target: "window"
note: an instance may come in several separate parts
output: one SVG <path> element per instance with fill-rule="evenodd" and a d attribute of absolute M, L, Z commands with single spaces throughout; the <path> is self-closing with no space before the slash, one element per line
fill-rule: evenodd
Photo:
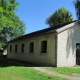
<path fill-rule="evenodd" d="M 47 53 L 47 41 L 42 41 L 41 44 L 41 53 Z"/>
<path fill-rule="evenodd" d="M 10 52 L 12 52 L 12 45 L 10 45 Z"/>
<path fill-rule="evenodd" d="M 21 52 L 24 52 L 24 49 L 25 45 L 23 44 L 21 44 Z"/>
<path fill-rule="evenodd" d="M 15 48 L 15 52 L 17 52 L 17 47 L 18 47 L 16 43 Z"/>
<path fill-rule="evenodd" d="M 34 51 L 34 43 L 32 41 L 30 44 L 30 53 L 33 53 Z"/>

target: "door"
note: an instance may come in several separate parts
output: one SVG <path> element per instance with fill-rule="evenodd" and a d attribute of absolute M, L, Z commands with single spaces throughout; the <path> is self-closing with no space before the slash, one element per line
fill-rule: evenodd
<path fill-rule="evenodd" d="M 77 43 L 76 46 L 76 64 L 79 65 L 80 65 L 80 43 Z"/>

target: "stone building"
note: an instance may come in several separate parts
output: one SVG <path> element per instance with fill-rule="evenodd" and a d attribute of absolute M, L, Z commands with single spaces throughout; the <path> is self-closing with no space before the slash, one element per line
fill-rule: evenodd
<path fill-rule="evenodd" d="M 48 28 L 34 32 L 30 33 L 14 39 L 10 41 L 8 41 L 8 51 L 7 58 L 12 59 L 20 60 L 32 63 L 40 64 L 44 66 L 45 65 L 61 67 L 66 66 L 73 66 L 77 64 L 78 66 L 80 63 L 80 21 L 78 20 L 68 23 L 64 24 L 54 27 Z"/>

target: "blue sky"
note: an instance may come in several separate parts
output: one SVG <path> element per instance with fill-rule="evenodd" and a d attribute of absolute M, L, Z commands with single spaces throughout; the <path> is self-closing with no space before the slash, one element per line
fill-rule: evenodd
<path fill-rule="evenodd" d="M 75 7 L 74 9 L 73 1 L 75 0 L 18 0 L 16 1 L 20 3 L 20 6 L 19 4 L 18 9 L 16 13 L 20 18 L 23 22 L 24 20 L 24 22 L 26 26 L 26 33 L 29 33 L 39 30 L 49 27 L 50 26 L 45 23 L 45 22 L 48 17 L 56 11 L 54 10 L 57 10 L 59 8 L 64 7 L 69 10 L 72 14 L 75 21 L 77 19 L 76 16 Z"/>

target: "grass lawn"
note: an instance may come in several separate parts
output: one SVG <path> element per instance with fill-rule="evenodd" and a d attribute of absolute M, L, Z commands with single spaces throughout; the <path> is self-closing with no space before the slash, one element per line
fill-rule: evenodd
<path fill-rule="evenodd" d="M 1 59 L 0 60 L 0 80 L 66 80 L 66 79 L 54 76 L 51 76 L 46 74 L 34 69 L 31 67 L 17 66 L 14 64 Z"/>
<path fill-rule="evenodd" d="M 80 68 L 72 68 L 64 67 L 61 67 L 57 68 L 46 68 L 50 70 L 51 70 L 64 74 L 72 76 L 77 75 L 79 76 L 80 74 Z"/>
<path fill-rule="evenodd" d="M 10 67 L 0 68 L 0 80 L 67 80 L 59 77 L 52 76 L 49 76 L 41 72 L 36 70 L 29 67 L 16 67 L 14 66 Z"/>

